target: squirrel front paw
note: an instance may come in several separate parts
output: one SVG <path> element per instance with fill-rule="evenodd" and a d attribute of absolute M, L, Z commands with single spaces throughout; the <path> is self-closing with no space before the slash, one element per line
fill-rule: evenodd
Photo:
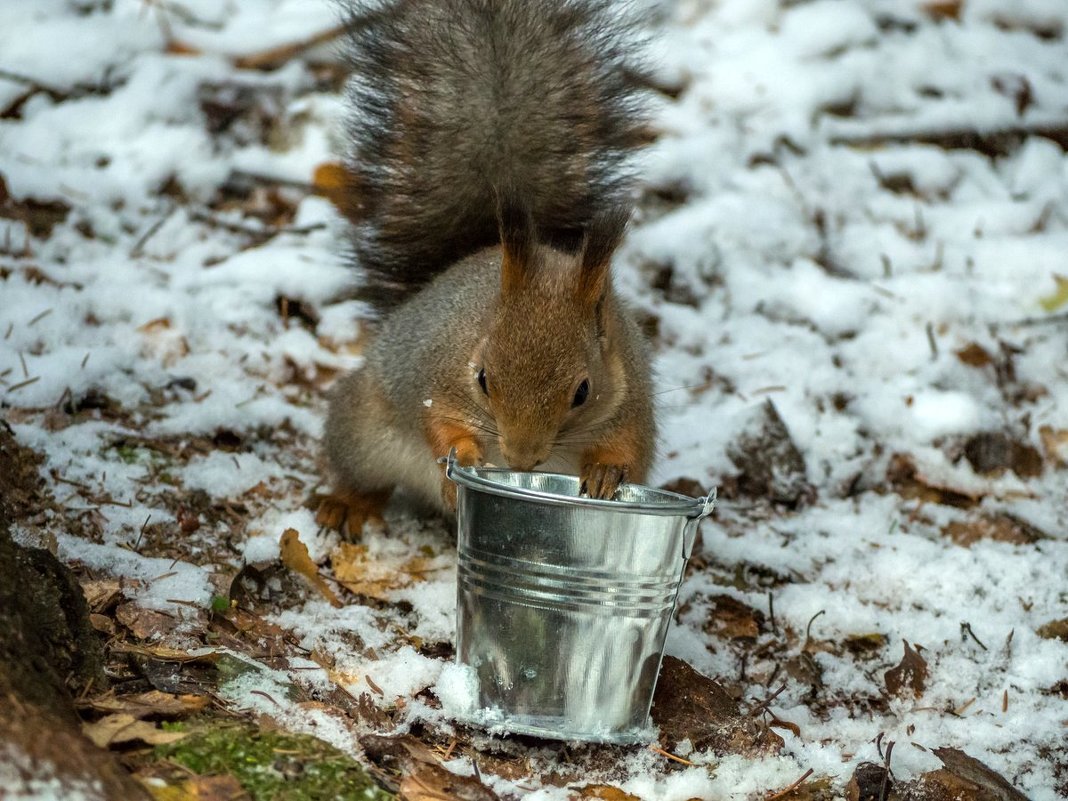
<path fill-rule="evenodd" d="M 593 499 L 611 499 L 620 485 L 626 481 L 629 468 L 625 465 L 595 463 L 585 465 L 582 469 L 580 477 L 581 481 L 580 493 L 584 494 Z"/>
<path fill-rule="evenodd" d="M 391 495 L 390 491 L 364 492 L 349 491 L 327 495 L 321 498 L 316 513 L 316 521 L 318 525 L 337 530 L 352 540 L 359 536 L 366 522 L 385 528 L 382 512 Z"/>
<path fill-rule="evenodd" d="M 480 445 L 472 439 L 460 442 L 454 446 L 456 462 L 459 466 L 467 467 L 474 466 L 481 466 L 485 464 L 484 454 Z M 442 465 L 441 492 L 443 505 L 449 514 L 454 514 L 457 506 L 457 493 L 456 484 L 444 474 L 444 465 Z"/>

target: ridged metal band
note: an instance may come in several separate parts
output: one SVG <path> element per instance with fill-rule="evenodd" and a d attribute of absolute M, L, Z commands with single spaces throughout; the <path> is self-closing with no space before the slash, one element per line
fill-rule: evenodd
<path fill-rule="evenodd" d="M 458 578 L 461 590 L 497 600 L 526 606 L 603 615 L 613 617 L 626 616 L 643 618 L 658 617 L 673 607 L 678 586 L 678 576 L 620 576 L 607 571 L 565 568 L 509 558 L 461 547 L 458 562 Z"/>

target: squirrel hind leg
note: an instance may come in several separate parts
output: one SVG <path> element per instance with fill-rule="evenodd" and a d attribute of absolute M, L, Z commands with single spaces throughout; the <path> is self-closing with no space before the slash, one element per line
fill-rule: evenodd
<path fill-rule="evenodd" d="M 316 513 L 316 522 L 321 526 L 337 530 L 351 540 L 359 536 L 365 524 L 372 524 L 385 530 L 386 526 L 383 516 L 383 511 L 391 495 L 393 490 L 362 491 L 348 490 L 327 495 L 321 498 Z"/>

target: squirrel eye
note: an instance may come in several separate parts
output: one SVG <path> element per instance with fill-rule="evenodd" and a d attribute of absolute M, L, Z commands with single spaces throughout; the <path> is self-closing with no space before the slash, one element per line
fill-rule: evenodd
<path fill-rule="evenodd" d="M 488 395 L 487 381 L 485 371 L 482 367 L 477 374 L 477 380 L 484 394 Z"/>
<path fill-rule="evenodd" d="M 588 379 L 584 379 L 577 388 L 572 404 L 572 408 L 573 408 L 583 405 L 587 400 L 589 392 L 589 383 Z"/>

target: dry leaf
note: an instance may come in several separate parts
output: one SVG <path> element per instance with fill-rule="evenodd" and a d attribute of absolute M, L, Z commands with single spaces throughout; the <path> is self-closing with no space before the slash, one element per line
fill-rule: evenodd
<path fill-rule="evenodd" d="M 908 642 L 903 640 L 904 646 L 904 654 L 900 663 L 886 672 L 884 676 L 887 689 L 891 694 L 898 695 L 903 688 L 909 687 L 917 698 L 924 690 L 928 670 L 926 662 L 919 653 L 910 646 Z M 921 650 L 920 646 L 916 647 Z"/>
<path fill-rule="evenodd" d="M 729 639 L 754 639 L 758 637 L 764 622 L 764 613 L 749 606 L 727 595 L 718 595 L 711 598 L 712 607 L 709 613 L 706 629 L 719 636 Z"/>
<path fill-rule="evenodd" d="M 192 776 L 179 784 L 158 789 L 152 788 L 156 801 L 251 801 L 252 797 L 243 788 L 236 778 L 230 775 L 215 775 L 213 776 Z"/>
<path fill-rule="evenodd" d="M 989 798 L 998 801 L 1028 801 L 1027 797 L 1012 786 L 1006 779 L 983 763 L 960 750 L 953 748 L 937 748 L 932 751 L 943 763 L 946 772 L 973 785 L 980 792 L 963 794 L 963 798 Z"/>
<path fill-rule="evenodd" d="M 114 613 L 115 620 L 130 630 L 137 639 L 144 640 L 155 639 L 174 630 L 179 622 L 175 617 L 153 610 L 142 608 L 131 601 L 118 606 Z"/>
<path fill-rule="evenodd" d="M 1039 428 L 1039 435 L 1047 459 L 1060 467 L 1068 466 L 1068 429 L 1055 429 L 1047 425 Z"/>
<path fill-rule="evenodd" d="M 121 713 L 139 719 L 152 715 L 169 718 L 183 717 L 197 712 L 209 705 L 211 699 L 207 696 L 199 696 L 186 694 L 178 695 L 152 690 L 146 692 L 125 696 L 105 695 L 90 699 L 81 704 L 81 708 L 91 709 L 101 713 L 116 714 Z"/>
<path fill-rule="evenodd" d="M 187 736 L 187 732 L 164 731 L 151 723 L 141 721 L 129 714 L 121 713 L 107 716 L 93 723 L 83 723 L 82 728 L 84 734 L 98 747 L 105 748 L 119 744 L 139 741 L 151 745 L 160 745 L 175 742 Z"/>
<path fill-rule="evenodd" d="M 1028 523 L 1008 514 L 985 514 L 949 523 L 943 530 L 943 534 L 950 538 L 956 544 L 967 547 L 981 540 L 989 540 L 1014 544 L 1032 544 L 1047 537 L 1044 533 Z"/>
<path fill-rule="evenodd" d="M 980 433 L 970 437 L 964 446 L 964 455 L 975 471 L 985 475 L 1001 475 L 1006 470 L 1010 470 L 1023 478 L 1035 477 L 1041 474 L 1043 467 L 1041 454 L 1030 444 L 1016 439 L 1005 433 L 993 431 Z"/>
<path fill-rule="evenodd" d="M 316 564 L 311 560 L 307 547 L 299 540 L 299 533 L 294 529 L 290 528 L 285 530 L 280 540 L 280 559 L 287 568 L 305 577 L 324 597 L 334 608 L 340 608 L 342 603 L 319 574 Z"/>
<path fill-rule="evenodd" d="M 737 754 L 749 757 L 777 753 L 783 745 L 782 738 L 765 727 L 759 719 L 740 709 L 736 700 L 717 682 L 699 673 L 684 661 L 670 656 L 664 656 L 651 710 L 653 722 L 660 728 L 660 746 L 671 753 L 681 741 L 688 739 L 696 751 L 711 751 L 718 754 Z"/>
<path fill-rule="evenodd" d="M 113 579 L 87 579 L 80 582 L 81 587 L 87 603 L 91 611 L 95 613 L 101 613 L 106 611 L 123 596 L 120 581 Z"/>
<path fill-rule="evenodd" d="M 973 506 L 982 499 L 983 494 L 963 487 L 954 487 L 939 483 L 927 477 L 921 473 L 910 456 L 900 453 L 892 455 L 887 471 L 887 479 L 894 491 L 906 499 L 917 500 L 923 503 L 931 503 L 966 508 Z"/>
<path fill-rule="evenodd" d="M 1057 311 L 1068 303 L 1068 277 L 1054 273 L 1055 288 L 1054 292 L 1049 295 L 1040 298 L 1039 303 L 1043 310 L 1050 313 Z"/>
<path fill-rule="evenodd" d="M 981 346 L 974 342 L 973 342 L 954 352 L 961 362 L 969 366 L 976 367 L 984 367 L 994 363 L 994 359 L 990 353 Z"/>
<path fill-rule="evenodd" d="M 419 555 L 413 556 L 398 564 L 370 556 L 366 544 L 341 543 L 331 557 L 334 578 L 353 593 L 381 600 L 388 600 L 390 592 L 424 579 L 429 571 L 436 569 L 431 558 Z"/>
<path fill-rule="evenodd" d="M 959 20 L 961 13 L 963 4 L 963 0 L 928 0 L 922 7 L 923 11 L 931 18 L 936 20 L 945 19 Z"/>
<path fill-rule="evenodd" d="M 1045 639 L 1059 639 L 1068 642 L 1068 618 L 1051 621 L 1038 628 L 1036 633 L 1041 637 Z"/>
<path fill-rule="evenodd" d="M 576 788 L 578 794 L 573 798 L 583 798 L 603 799 L 606 801 L 642 801 L 639 797 L 631 795 L 616 787 L 609 785 L 596 784 L 594 785 L 587 785 L 580 788 Z"/>

